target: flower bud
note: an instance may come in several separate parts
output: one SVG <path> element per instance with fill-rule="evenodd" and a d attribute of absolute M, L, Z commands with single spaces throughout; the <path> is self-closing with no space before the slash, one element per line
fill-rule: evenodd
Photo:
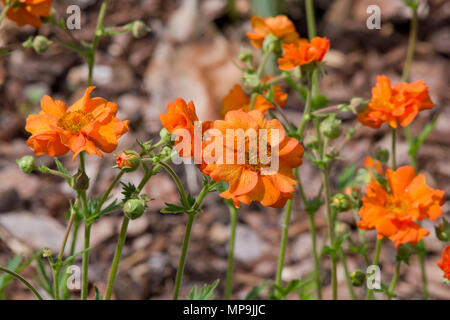
<path fill-rule="evenodd" d="M 279 51 L 281 50 L 280 45 L 280 41 L 278 37 L 277 37 L 273 34 L 268 34 L 265 38 L 263 44 L 263 51 L 264 53 L 270 51 Z"/>
<path fill-rule="evenodd" d="M 381 163 L 386 164 L 389 160 L 390 155 L 388 150 L 382 147 L 378 148 L 377 148 L 375 152 L 375 159 L 380 161 Z"/>
<path fill-rule="evenodd" d="M 33 41 L 32 46 L 36 53 L 41 54 L 45 53 L 50 47 L 51 46 L 53 42 L 45 37 L 41 35 L 39 35 L 35 37 Z"/>
<path fill-rule="evenodd" d="M 141 21 L 139 20 L 137 21 L 132 22 L 131 29 L 131 31 L 134 37 L 138 39 L 142 38 L 147 35 L 150 31 L 151 29 Z"/>
<path fill-rule="evenodd" d="M 17 163 L 21 171 L 27 174 L 31 173 L 36 167 L 34 161 L 34 157 L 32 156 L 25 156 L 20 159 L 16 160 Z"/>
<path fill-rule="evenodd" d="M 354 271 L 353 271 L 350 276 L 352 283 L 352 285 L 358 287 L 363 285 L 366 279 L 366 275 L 362 270 L 358 269 Z"/>
<path fill-rule="evenodd" d="M 343 193 L 339 193 L 335 195 L 332 200 L 332 205 L 336 210 L 338 213 L 341 212 L 349 210 L 351 207 L 351 200 L 349 196 Z"/>
<path fill-rule="evenodd" d="M 446 242 L 450 241 L 450 224 L 444 219 L 442 223 L 434 228 L 436 229 L 435 230 L 437 238 L 441 241 Z"/>
<path fill-rule="evenodd" d="M 246 51 L 248 50 L 241 52 L 239 55 L 239 60 L 246 63 L 252 64 L 253 60 L 253 56 L 251 51 Z"/>
<path fill-rule="evenodd" d="M 160 153 L 161 157 L 164 158 L 169 157 L 172 153 L 172 148 L 166 146 L 166 147 L 163 148 Z"/>
<path fill-rule="evenodd" d="M 346 223 L 340 222 L 336 222 L 335 230 L 335 234 L 339 237 L 343 237 L 345 235 L 349 232 L 350 232 L 350 228 L 348 224 Z"/>
<path fill-rule="evenodd" d="M 53 253 L 52 250 L 46 247 L 46 249 L 45 247 L 42 251 L 42 255 L 44 258 L 48 258 L 52 256 Z"/>
<path fill-rule="evenodd" d="M 358 114 L 359 114 L 365 111 L 370 101 L 362 98 L 357 97 L 352 99 L 351 98 L 350 104 L 353 110 Z"/>
<path fill-rule="evenodd" d="M 173 143 L 172 139 L 172 135 L 167 129 L 163 128 L 160 132 L 160 137 L 163 142 L 167 145 L 172 145 Z"/>
<path fill-rule="evenodd" d="M 72 184 L 72 188 L 77 191 L 84 191 L 88 189 L 89 187 L 89 179 L 85 172 L 81 170 L 79 170 L 73 177 Z"/>
<path fill-rule="evenodd" d="M 140 155 L 136 152 L 131 150 L 126 150 L 121 153 L 116 159 L 116 161 L 117 167 L 126 172 L 132 172 L 138 169 L 140 165 L 141 159 Z"/>
<path fill-rule="evenodd" d="M 147 206 L 146 201 L 142 199 L 129 199 L 125 204 L 123 208 L 124 213 L 128 218 L 133 220 L 137 219 L 143 215 Z"/>
<path fill-rule="evenodd" d="M 335 139 L 339 137 L 341 135 L 342 131 L 341 123 L 342 121 L 338 119 L 336 119 L 336 114 L 332 114 L 327 118 L 323 121 L 321 122 L 320 126 L 320 130 L 322 134 L 326 137 L 330 139 Z"/>

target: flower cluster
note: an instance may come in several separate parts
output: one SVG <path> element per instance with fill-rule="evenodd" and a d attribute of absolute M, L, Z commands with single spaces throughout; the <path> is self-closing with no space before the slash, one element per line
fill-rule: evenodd
<path fill-rule="evenodd" d="M 362 198 L 363 206 L 360 212 L 361 219 L 358 223 L 358 227 L 365 230 L 376 229 L 379 237 L 387 237 L 394 242 L 396 247 L 406 243 L 417 244 L 423 237 L 428 235 L 429 231 L 421 227 L 417 222 L 425 219 L 436 220 L 442 215 L 442 208 L 444 191 L 430 188 L 425 182 L 425 178 L 422 174 L 416 175 L 413 167 L 409 166 L 401 167 L 394 171 L 387 168 L 384 173 L 381 163 L 368 158 L 366 162 L 367 169 L 372 170 L 372 181 L 370 181 L 366 189 L 366 195 Z M 386 179 L 386 184 L 379 181 L 383 179 Z"/>
<path fill-rule="evenodd" d="M 295 27 L 291 20 L 284 15 L 278 15 L 280 16 L 263 18 L 256 16 L 251 18 L 251 23 L 253 30 L 253 32 L 246 33 L 251 42 L 256 48 L 261 49 L 263 45 L 265 39 L 270 33 L 285 43 L 291 43 L 296 41 L 299 37 L 298 33 L 296 32 Z"/>
<path fill-rule="evenodd" d="M 329 40 L 324 37 L 314 37 L 310 42 L 305 39 L 301 39 L 293 43 L 289 43 L 283 44 L 284 55 L 278 59 L 278 63 L 281 70 L 288 70 L 292 69 L 296 67 L 306 65 L 315 62 L 321 62 L 328 51 L 330 46 Z"/>
<path fill-rule="evenodd" d="M 384 122 L 393 128 L 397 128 L 398 124 L 404 127 L 408 126 L 414 119 L 420 111 L 431 109 L 434 105 L 429 96 L 428 89 L 423 80 L 420 80 L 409 84 L 404 82 L 396 84 L 392 87 L 388 77 L 383 75 L 377 77 L 377 84 L 372 90 L 372 98 L 366 110 L 358 115 L 358 118 L 361 123 L 372 128 L 379 128 Z"/>
<path fill-rule="evenodd" d="M 80 152 L 85 151 L 89 154 L 94 154 L 103 156 L 100 150 L 107 153 L 113 152 L 116 148 L 120 137 L 128 131 L 128 121 L 122 121 L 116 118 L 117 109 L 117 105 L 102 98 L 90 98 L 90 94 L 94 89 L 94 87 L 89 87 L 82 98 L 67 108 L 64 102 L 58 100 L 54 101 L 50 96 L 44 96 L 41 102 L 42 111 L 36 115 L 31 115 L 28 117 L 25 129 L 32 134 L 27 143 L 29 147 L 33 149 L 36 155 L 40 155 L 47 154 L 51 156 L 59 156 L 68 152 L 69 150 L 73 152 L 73 160 Z"/>

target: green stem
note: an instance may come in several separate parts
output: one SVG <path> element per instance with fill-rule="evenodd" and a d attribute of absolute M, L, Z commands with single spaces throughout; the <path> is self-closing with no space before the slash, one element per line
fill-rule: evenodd
<path fill-rule="evenodd" d="M 316 229 L 315 225 L 314 214 L 309 213 L 310 233 L 311 235 L 312 247 L 314 263 L 314 277 L 316 282 L 317 292 L 317 296 L 319 300 L 322 300 L 322 291 L 321 287 L 320 270 L 320 260 L 317 251 Z"/>
<path fill-rule="evenodd" d="M 410 28 L 409 41 L 407 55 L 402 75 L 402 80 L 403 82 L 407 82 L 409 78 L 410 68 L 414 57 L 415 45 L 417 37 L 418 22 L 417 9 L 416 9 L 414 10 L 413 11 L 413 15 L 412 19 L 410 23 Z"/>
<path fill-rule="evenodd" d="M 374 258 L 372 264 L 373 265 L 378 266 L 379 260 L 382 244 L 383 239 L 379 238 L 378 238 L 376 242 L 376 245 Z M 367 291 L 366 300 L 372 300 L 376 297 L 374 297 L 374 293 L 372 289 L 370 289 Z"/>
<path fill-rule="evenodd" d="M 89 250 L 87 250 L 89 248 L 90 244 L 90 239 L 91 225 L 89 224 L 85 224 L 84 245 L 84 250 L 86 250 L 83 254 L 82 265 L 82 286 L 81 297 L 82 301 L 87 299 L 88 287 L 88 272 L 89 254 Z"/>
<path fill-rule="evenodd" d="M 227 300 L 231 299 L 233 274 L 234 256 L 235 240 L 238 215 L 238 209 L 233 205 L 232 201 L 227 199 L 226 202 L 229 209 L 230 215 L 230 234 L 229 243 L 228 264 L 226 280 L 225 299 Z"/>
<path fill-rule="evenodd" d="M 126 236 L 127 231 L 130 219 L 124 215 L 124 219 L 123 220 L 119 238 L 116 249 L 114 257 L 110 271 L 109 280 L 107 286 L 107 290 L 105 296 L 105 300 L 110 300 L 112 294 L 115 278 L 117 274 L 119 264 L 123 247 L 125 242 Z"/>
<path fill-rule="evenodd" d="M 7 13 L 10 8 L 10 5 L 6 5 L 3 9 L 0 14 L 0 27 L 3 21 L 6 16 Z"/>
<path fill-rule="evenodd" d="M 419 255 L 419 260 L 421 271 L 422 282 L 423 288 L 423 295 L 425 300 L 428 300 L 429 298 L 428 284 L 426 271 L 425 258 L 425 253 L 420 252 Z"/>
<path fill-rule="evenodd" d="M 53 276 L 54 294 L 54 298 L 55 300 L 59 300 L 60 299 L 59 294 L 59 277 L 60 267 L 53 267 Z"/>
<path fill-rule="evenodd" d="M 103 31 L 103 21 L 105 16 L 106 10 L 109 0 L 103 0 L 99 14 L 99 15 L 96 28 L 94 40 L 92 44 L 92 49 L 88 57 L 88 65 L 89 69 L 88 82 L 88 86 L 92 86 L 93 74 L 93 70 L 95 62 L 95 55 L 98 47 L 99 41 Z"/>
<path fill-rule="evenodd" d="M 397 130 L 396 128 L 392 128 L 392 170 L 394 170 L 395 171 L 397 167 L 396 166 L 396 142 Z"/>
<path fill-rule="evenodd" d="M 2 267 L 0 267 L 0 271 L 2 271 L 11 275 L 20 281 L 28 287 L 39 300 L 43 300 L 42 296 L 38 293 L 36 289 L 26 280 L 21 276 L 15 272 L 6 268 Z"/>
<path fill-rule="evenodd" d="M 330 242 L 330 247 L 334 247 L 335 238 L 335 234 L 334 225 L 335 225 L 332 211 L 331 207 L 330 188 L 328 168 L 321 169 L 325 193 L 326 210 L 326 214 L 328 227 L 328 231 Z M 338 298 L 337 285 L 337 257 L 334 253 L 331 258 L 332 258 L 332 284 L 333 300 L 336 300 Z"/>
<path fill-rule="evenodd" d="M 388 292 L 388 300 L 391 300 L 393 295 L 396 284 L 398 280 L 399 275 L 400 273 L 401 261 L 400 259 L 397 263 L 395 272 L 391 283 Z"/>
<path fill-rule="evenodd" d="M 341 260 L 344 270 L 346 279 L 346 283 L 348 288 L 349 294 L 352 300 L 356 300 L 356 297 L 351 279 L 344 251 L 345 250 L 339 250 L 340 258 L 340 262 Z"/>
<path fill-rule="evenodd" d="M 173 297 L 173 300 L 178 300 L 180 287 L 184 270 L 187 253 L 190 238 L 192 227 L 194 221 L 195 215 L 193 214 L 189 214 L 188 217 L 188 222 L 186 227 L 186 231 L 183 244 L 182 251 L 177 272 L 175 285 Z"/>
<path fill-rule="evenodd" d="M 311 74 L 308 78 L 308 84 L 306 101 L 305 108 L 303 114 L 302 120 L 297 133 L 300 136 L 302 136 L 307 123 L 311 118 L 312 95 L 312 81 Z"/>
<path fill-rule="evenodd" d="M 182 204 L 187 207 L 189 205 L 185 190 L 178 176 L 175 172 L 170 166 L 163 162 L 160 162 L 161 166 L 170 174 L 177 186 L 180 196 Z"/>
<path fill-rule="evenodd" d="M 277 285 L 281 285 L 282 277 L 282 273 L 284 264 L 286 245 L 287 245 L 288 233 L 288 229 L 290 221 L 291 211 L 292 211 L 293 199 L 289 199 L 286 206 L 284 223 L 282 227 L 282 234 L 280 247 L 280 251 L 276 276 L 276 280 L 275 282 Z"/>
<path fill-rule="evenodd" d="M 309 36 L 310 40 L 316 36 L 316 30 L 314 13 L 314 9 L 313 0 L 305 0 L 305 5 L 307 20 L 308 34 L 308 38 Z"/>
<path fill-rule="evenodd" d="M 75 215 L 75 214 L 74 210 L 71 214 L 66 231 L 62 245 L 58 256 L 58 260 L 60 261 L 62 260 L 65 249 L 67 243 L 68 237 L 70 233 L 73 223 Z"/>

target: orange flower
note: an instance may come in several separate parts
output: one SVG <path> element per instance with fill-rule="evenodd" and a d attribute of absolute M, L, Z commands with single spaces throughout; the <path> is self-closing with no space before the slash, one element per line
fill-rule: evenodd
<path fill-rule="evenodd" d="M 294 25 L 290 19 L 284 15 L 279 15 L 275 17 L 270 17 L 264 18 L 257 16 L 252 17 L 250 21 L 254 32 L 246 33 L 251 42 L 256 48 L 261 49 L 263 45 L 264 40 L 267 35 L 272 34 L 281 40 L 286 43 L 291 43 L 297 40 L 299 36 L 295 29 Z"/>
<path fill-rule="evenodd" d="M 299 66 L 305 65 L 314 62 L 318 62 L 322 61 L 325 55 L 329 51 L 330 43 L 328 39 L 324 37 L 315 37 L 309 42 L 305 39 L 301 39 L 293 43 L 287 44 L 283 44 L 284 55 L 278 59 L 278 63 L 281 70 L 289 70 Z"/>
<path fill-rule="evenodd" d="M 7 17 L 12 20 L 16 22 L 19 26 L 23 26 L 27 24 L 31 25 L 35 27 L 40 27 L 42 23 L 40 18 L 46 18 L 50 16 L 50 11 L 52 3 L 52 0 L 13 0 L 11 8 L 7 12 Z M 2 2 L 5 6 L 6 1 L 2 0 Z"/>
<path fill-rule="evenodd" d="M 428 231 L 420 227 L 416 222 L 427 218 L 435 220 L 442 215 L 442 208 L 444 191 L 430 188 L 426 184 L 423 174 L 415 175 L 414 167 L 406 166 L 393 171 L 387 168 L 385 175 L 389 188 L 377 181 L 373 176 L 366 189 L 366 196 L 362 198 L 363 206 L 360 212 L 361 221 L 358 222 L 358 227 L 365 230 L 376 229 L 380 238 L 387 237 L 393 241 L 398 248 L 400 244 L 406 243 L 417 244 L 423 237 L 429 235 Z M 374 167 L 375 170 L 384 177 L 380 162 L 374 162 L 370 159 L 366 159 L 366 164 Z"/>
<path fill-rule="evenodd" d="M 245 93 L 240 85 L 235 85 L 225 97 L 222 102 L 222 118 L 229 111 L 242 109 L 244 111 L 250 111 L 251 103 L 251 99 Z M 253 106 L 253 110 L 259 110 L 264 112 L 268 109 L 274 108 L 273 104 L 271 103 L 261 95 L 258 95 Z M 274 88 L 273 100 L 281 107 L 286 106 L 287 94 L 282 91 L 281 87 L 277 86 L 272 87 Z M 265 77 L 264 82 L 271 80 L 271 77 Z"/>
<path fill-rule="evenodd" d="M 44 96 L 41 102 L 42 111 L 36 115 L 30 115 L 27 119 L 25 129 L 33 135 L 27 141 L 28 146 L 32 148 L 37 155 L 47 154 L 50 156 L 59 156 L 64 154 L 70 150 L 73 152 L 73 160 L 80 152 L 85 151 L 90 154 L 96 154 L 102 157 L 100 150 L 109 154 L 116 149 L 118 143 L 117 141 L 122 135 L 128 131 L 128 121 L 121 121 L 115 117 L 117 112 L 117 105 L 102 98 L 90 98 L 90 94 L 96 87 L 89 87 L 86 91 L 83 97 L 69 108 L 61 101 L 58 100 L 54 101 L 50 96 Z"/>
<path fill-rule="evenodd" d="M 202 143 L 202 137 L 197 136 L 195 128 L 196 121 L 199 125 L 200 123 L 196 112 L 194 103 L 191 101 L 187 104 L 182 98 L 176 98 L 174 102 L 170 102 L 167 106 L 167 113 L 159 115 L 161 122 L 168 132 L 177 135 L 181 135 L 181 132 L 176 130 L 187 130 L 190 136 L 191 144 L 190 153 L 186 156 L 191 158 L 194 154 L 195 139 L 200 139 L 200 143 Z M 203 121 L 201 124 L 201 131 L 202 133 L 211 128 L 212 122 L 208 121 Z M 186 157 L 185 150 L 183 150 L 183 154 L 180 153 L 181 156 Z M 182 142 L 182 140 L 177 140 L 176 145 Z"/>
<path fill-rule="evenodd" d="M 303 148 L 296 139 L 287 137 L 281 123 L 277 120 L 266 120 L 262 112 L 257 109 L 247 113 L 241 110 L 227 112 L 224 120 L 218 120 L 214 122 L 214 128 L 220 131 L 224 140 L 223 162 L 207 165 L 206 171 L 216 181 L 222 180 L 229 184 L 229 189 L 222 193 L 221 196 L 228 199 L 232 199 L 237 208 L 242 203 L 249 204 L 253 201 L 257 201 L 264 205 L 278 208 L 283 207 L 288 199 L 292 198 L 292 194 L 295 190 L 293 186 L 297 183 L 292 173 L 292 169 L 302 165 Z M 241 129 L 245 132 L 250 129 L 255 130 L 255 139 L 259 140 L 257 152 L 251 152 L 249 135 L 245 137 L 244 145 L 226 145 L 226 135 L 228 129 L 237 130 Z M 261 138 L 261 129 L 266 129 L 270 136 L 271 132 L 270 128 L 278 130 L 278 138 L 272 137 Z M 272 164 L 271 159 L 278 156 L 278 169 L 270 168 Z M 233 163 L 227 162 L 226 153 L 230 151 L 234 159 Z M 271 158 L 268 162 L 261 161 L 262 153 Z M 265 145 L 266 150 L 262 151 L 261 140 Z M 240 162 L 238 158 L 241 153 L 245 155 Z M 278 154 L 273 154 L 274 149 L 278 147 Z"/>
<path fill-rule="evenodd" d="M 450 280 L 450 245 L 446 246 L 442 253 L 442 261 L 438 262 L 437 264 L 444 272 L 444 278 Z"/>
<path fill-rule="evenodd" d="M 431 109 L 434 105 L 429 96 L 428 89 L 423 80 L 421 80 L 411 83 L 400 83 L 396 84 L 392 87 L 388 77 L 383 75 L 377 77 L 377 84 L 372 90 L 372 98 L 365 111 L 359 114 L 358 118 L 361 123 L 372 128 L 379 128 L 384 121 L 393 128 L 397 128 L 398 123 L 404 127 L 409 125 L 420 111 Z"/>

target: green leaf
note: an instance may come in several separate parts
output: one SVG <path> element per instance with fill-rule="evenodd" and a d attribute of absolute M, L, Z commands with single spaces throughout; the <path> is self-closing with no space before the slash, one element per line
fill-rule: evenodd
<path fill-rule="evenodd" d="M 426 124 L 422 131 L 417 138 L 413 139 L 410 142 L 409 150 L 408 152 L 411 157 L 415 157 L 420 148 L 423 144 L 427 138 L 432 132 L 435 128 L 437 124 L 439 118 L 438 114 L 431 122 Z"/>
<path fill-rule="evenodd" d="M 125 198 L 121 201 L 124 203 L 135 196 L 137 193 L 137 187 L 133 184 L 129 182 L 128 184 L 121 182 L 122 188 L 122 194 L 124 197 Z"/>
<path fill-rule="evenodd" d="M 327 106 L 329 102 L 326 96 L 322 95 L 316 95 L 312 100 L 312 104 L 313 110 L 318 110 L 327 107 Z"/>
<path fill-rule="evenodd" d="M 209 285 L 205 284 L 201 289 L 202 290 L 198 291 L 197 286 L 194 286 L 189 295 L 187 298 L 189 300 L 211 300 L 211 298 L 215 292 L 215 290 L 220 281 L 218 278 L 215 282 Z"/>
<path fill-rule="evenodd" d="M 265 288 L 269 283 L 270 282 L 266 281 L 261 284 L 256 286 L 249 292 L 245 298 L 245 300 L 253 300 L 259 297 L 259 296 Z"/>
<path fill-rule="evenodd" d="M 356 171 L 356 166 L 353 164 L 344 169 L 344 171 L 339 175 L 338 180 L 338 190 L 342 190 L 348 187 L 352 181 L 353 177 L 354 178 Z"/>
<path fill-rule="evenodd" d="M 0 48 L 0 55 L 7 55 L 13 52 L 13 50 L 12 49 Z"/>
<path fill-rule="evenodd" d="M 86 252 L 92 249 L 92 247 L 89 247 L 85 249 L 65 259 L 62 263 L 62 265 L 66 265 L 76 258 L 76 257 L 80 256 Z"/>
<path fill-rule="evenodd" d="M 190 209 L 185 208 L 185 207 L 172 204 L 168 203 L 164 203 L 166 204 L 166 208 L 165 208 L 160 211 L 161 213 L 172 214 L 182 213 L 187 211 Z"/>
<path fill-rule="evenodd" d="M 95 284 L 94 286 L 95 290 L 95 300 L 103 300 L 103 298 L 100 293 L 98 288 Z"/>
<path fill-rule="evenodd" d="M 15 256 L 9 261 L 7 265 L 7 269 L 11 270 L 15 272 L 16 272 L 20 265 L 22 260 L 22 254 L 20 254 Z M 2 273 L 0 276 L 0 291 L 2 291 L 10 282 L 12 278 L 12 275 L 6 273 Z"/>
<path fill-rule="evenodd" d="M 73 176 L 72 175 L 62 164 L 56 156 L 54 159 L 54 160 L 59 171 L 69 176 Z"/>

